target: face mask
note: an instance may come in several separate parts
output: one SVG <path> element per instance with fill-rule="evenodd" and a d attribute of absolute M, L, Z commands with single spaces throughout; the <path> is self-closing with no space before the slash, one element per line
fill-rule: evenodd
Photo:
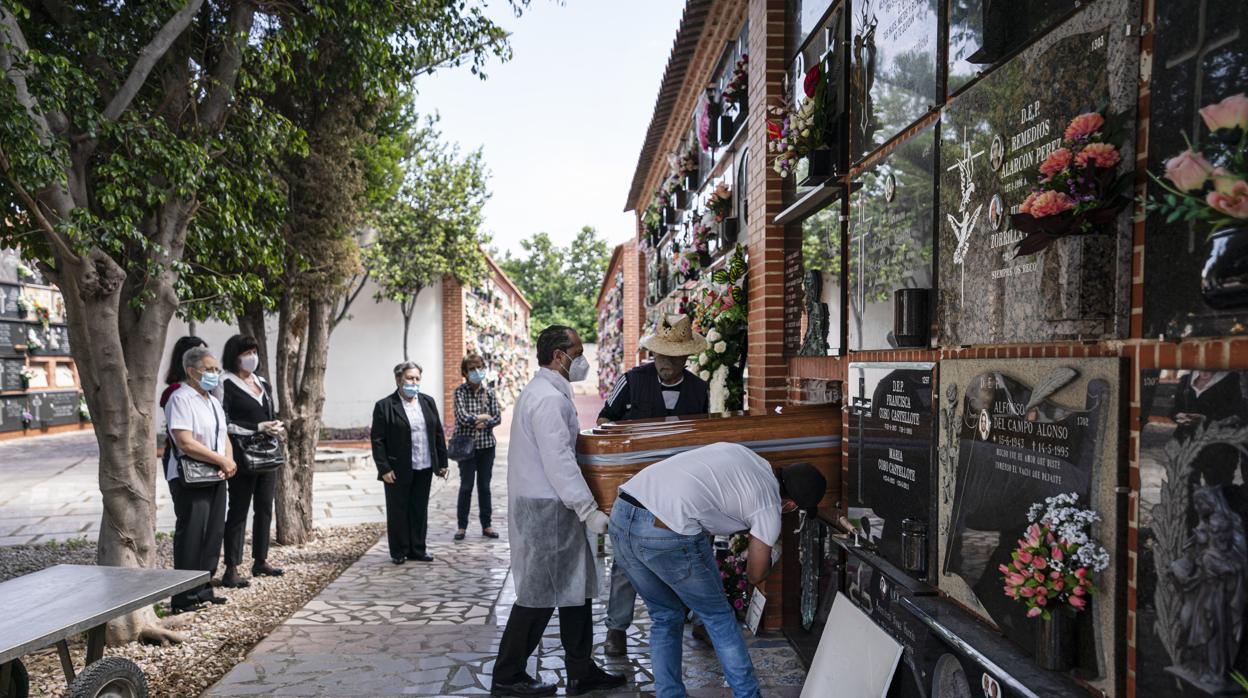
<path fill-rule="evenodd" d="M 468 379 L 471 383 L 478 384 L 484 380 L 486 376 L 486 371 L 483 369 L 473 369 L 468 374 Z"/>
<path fill-rule="evenodd" d="M 574 358 L 568 370 L 569 376 L 569 381 L 574 382 L 582 381 L 587 377 L 589 370 L 589 363 L 587 358 L 583 355 Z"/>
<path fill-rule="evenodd" d="M 254 372 L 258 366 L 259 362 L 259 358 L 257 354 L 247 354 L 239 358 L 239 364 L 241 369 L 249 373 Z"/>
<path fill-rule="evenodd" d="M 401 386 L 402 393 L 409 399 L 417 396 L 420 391 L 420 384 L 406 384 L 406 383 Z"/>
<path fill-rule="evenodd" d="M 219 372 L 214 371 L 202 373 L 199 382 L 200 387 L 205 391 L 210 392 L 214 390 L 219 386 L 220 378 Z"/>

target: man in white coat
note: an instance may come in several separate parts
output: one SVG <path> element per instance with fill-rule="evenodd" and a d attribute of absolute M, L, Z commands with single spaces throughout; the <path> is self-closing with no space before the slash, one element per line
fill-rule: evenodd
<path fill-rule="evenodd" d="M 568 696 L 623 686 L 625 677 L 605 672 L 592 661 L 592 600 L 597 594 L 596 567 L 588 533 L 606 533 L 609 519 L 597 506 L 575 459 L 575 442 L 579 427 L 570 381 L 584 380 L 589 370 L 581 339 L 570 327 L 554 325 L 543 330 L 537 341 L 539 371 L 518 397 L 513 414 L 508 463 L 509 543 L 516 598 L 502 638 L 493 674 L 492 696 L 547 696 L 556 694 L 556 686 L 534 678 L 526 673 L 527 660 L 539 644 L 555 608 L 559 608 L 561 640 L 564 648 Z"/>

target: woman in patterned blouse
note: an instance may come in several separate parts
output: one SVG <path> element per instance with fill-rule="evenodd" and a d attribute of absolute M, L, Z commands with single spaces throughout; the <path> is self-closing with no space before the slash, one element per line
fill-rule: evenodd
<path fill-rule="evenodd" d="M 491 524 L 491 497 L 489 491 L 496 445 L 493 428 L 501 422 L 501 414 L 494 391 L 485 384 L 486 372 L 484 359 L 478 355 L 469 353 L 461 360 L 461 374 L 466 381 L 454 390 L 454 413 L 457 432 L 473 433 L 475 450 L 471 459 L 459 462 L 460 480 L 457 509 L 458 529 L 453 539 L 461 541 L 465 538 L 475 476 L 478 493 L 479 516 L 484 537 L 499 538 Z"/>

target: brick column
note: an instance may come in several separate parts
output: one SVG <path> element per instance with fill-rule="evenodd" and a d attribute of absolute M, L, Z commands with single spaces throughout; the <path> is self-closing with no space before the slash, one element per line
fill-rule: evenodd
<path fill-rule="evenodd" d="M 639 363 L 638 355 L 640 338 L 644 313 L 644 290 L 642 286 L 645 282 L 643 263 L 640 259 L 637 240 L 633 238 L 624 244 L 621 262 L 624 280 L 622 303 L 623 313 L 623 347 L 621 373 L 625 372 Z"/>
<path fill-rule="evenodd" d="M 442 313 L 443 383 L 444 394 L 442 403 L 444 408 L 443 423 L 449 433 L 454 423 L 453 402 L 453 392 L 462 380 L 460 373 L 460 362 L 465 352 L 465 316 L 464 291 L 459 282 L 450 277 L 442 277 L 443 305 Z"/>

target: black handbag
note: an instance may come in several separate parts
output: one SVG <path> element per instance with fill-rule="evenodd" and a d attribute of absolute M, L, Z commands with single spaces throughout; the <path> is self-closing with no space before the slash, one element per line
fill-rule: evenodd
<path fill-rule="evenodd" d="M 178 453 L 177 458 L 177 469 L 182 485 L 186 487 L 198 488 L 211 486 L 224 481 L 220 474 L 220 469 L 215 465 L 198 460 L 184 454 Z M 219 444 L 220 421 L 214 405 L 213 409 L 215 426 L 213 451 L 215 452 Z M 176 443 L 170 429 L 169 436 L 172 447 L 176 448 Z"/>
<path fill-rule="evenodd" d="M 259 474 L 275 471 L 285 463 L 285 456 L 281 439 L 274 435 L 258 432 L 250 435 L 239 435 L 235 436 L 241 457 L 238 464 L 240 468 L 254 474 Z"/>
<path fill-rule="evenodd" d="M 449 458 L 458 462 L 472 459 L 475 454 L 475 441 L 474 434 L 470 431 L 465 432 L 464 430 L 457 428 L 455 432 L 451 437 L 448 444 L 447 453 Z"/>

